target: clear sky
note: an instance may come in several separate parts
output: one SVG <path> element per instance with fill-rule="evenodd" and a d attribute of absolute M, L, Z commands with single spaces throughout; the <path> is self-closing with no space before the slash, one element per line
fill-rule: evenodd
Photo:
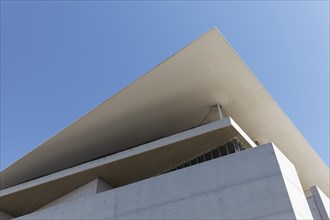
<path fill-rule="evenodd" d="M 329 1 L 269 1 L 265 2 L 255 1 L 248 2 L 244 1 L 175 2 L 93 1 L 1 1 L 1 170 L 8 166 L 114 94 L 214 26 L 218 28 L 241 57 L 326 163 L 329 167 Z"/>

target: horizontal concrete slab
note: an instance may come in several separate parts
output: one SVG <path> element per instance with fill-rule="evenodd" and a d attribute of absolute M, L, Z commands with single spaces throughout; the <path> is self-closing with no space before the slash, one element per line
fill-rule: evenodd
<path fill-rule="evenodd" d="M 151 177 L 168 168 L 174 165 L 213 147 L 218 146 L 235 137 L 237 137 L 247 148 L 256 146 L 231 118 L 226 118 L 213 122 L 164 138 L 115 154 L 102 158 L 74 167 L 49 175 L 9 188 L 0 191 L 1 209 L 14 216 L 18 216 L 29 213 L 51 202 L 61 196 L 81 186 L 94 179 L 99 177 L 112 186 L 117 187 Z"/>

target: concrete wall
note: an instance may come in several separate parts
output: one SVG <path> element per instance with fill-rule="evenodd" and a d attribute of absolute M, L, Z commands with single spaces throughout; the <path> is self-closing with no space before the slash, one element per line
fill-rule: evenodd
<path fill-rule="evenodd" d="M 272 144 L 262 146 L 233 154 L 159 176 L 77 200 L 43 210 L 21 217 L 23 219 L 124 219 L 293 219 L 297 218 L 312 219 L 305 197 L 301 197 L 300 184 L 295 177 L 285 177 L 290 174 L 297 175 L 293 166 Z M 284 168 L 289 170 L 283 173 Z"/>
<path fill-rule="evenodd" d="M 285 156 L 279 149 L 275 148 L 274 147 L 274 151 L 276 155 L 279 166 L 283 176 L 284 182 L 286 186 L 291 202 L 297 218 L 304 219 L 313 219 L 304 191 L 302 187 L 297 173 L 294 166 Z"/>
<path fill-rule="evenodd" d="M 329 220 L 330 216 L 329 212 L 330 206 L 329 198 L 316 186 L 312 186 L 310 191 L 311 193 L 310 198 L 309 196 L 307 200 L 314 219 L 316 220 L 320 219 L 325 220 Z"/>
<path fill-rule="evenodd" d="M 97 178 L 80 187 L 69 193 L 44 206 L 39 209 L 40 210 L 52 207 L 61 204 L 79 199 L 98 193 L 106 191 L 110 189 L 112 189 L 112 187 L 99 178 Z"/>
<path fill-rule="evenodd" d="M 319 211 L 314 198 L 313 196 L 309 197 L 307 199 L 312 215 L 314 220 L 322 220 L 322 218 Z"/>
<path fill-rule="evenodd" d="M 0 211 L 0 220 L 9 220 L 13 218 L 13 217 L 6 213 L 1 210 Z"/>

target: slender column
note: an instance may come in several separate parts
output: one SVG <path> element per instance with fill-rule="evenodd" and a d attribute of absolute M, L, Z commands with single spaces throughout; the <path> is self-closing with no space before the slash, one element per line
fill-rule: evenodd
<path fill-rule="evenodd" d="M 219 118 L 220 120 L 223 119 L 222 109 L 221 105 L 217 104 L 217 106 L 219 114 Z"/>

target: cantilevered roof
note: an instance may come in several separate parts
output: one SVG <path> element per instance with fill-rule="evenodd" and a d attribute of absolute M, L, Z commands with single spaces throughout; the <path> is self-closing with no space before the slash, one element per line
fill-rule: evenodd
<path fill-rule="evenodd" d="M 44 206 L 58 198 L 86 183 L 96 178 L 101 178 L 115 188 L 152 177 L 184 161 L 208 150 L 223 144 L 236 137 L 245 147 L 252 147 L 256 146 L 231 118 L 225 118 L 198 127 L 163 138 L 157 140 L 143 145 L 91 161 L 86 163 L 20 184 L 5 189 L 0 191 L 0 209 L 13 216 L 16 217 L 28 214 Z"/>
<path fill-rule="evenodd" d="M 227 114 L 234 119 L 250 138 L 262 144 L 272 141 L 286 155 L 295 166 L 305 191 L 313 185 L 318 185 L 329 197 L 329 169 L 294 125 L 231 47 L 217 29 L 214 28 L 162 63 L 109 99 L 60 132 L 7 168 L 1 174 L 1 189 L 6 188 L 104 156 L 143 144 L 200 125 L 212 106 L 218 103 L 222 105 Z"/>

